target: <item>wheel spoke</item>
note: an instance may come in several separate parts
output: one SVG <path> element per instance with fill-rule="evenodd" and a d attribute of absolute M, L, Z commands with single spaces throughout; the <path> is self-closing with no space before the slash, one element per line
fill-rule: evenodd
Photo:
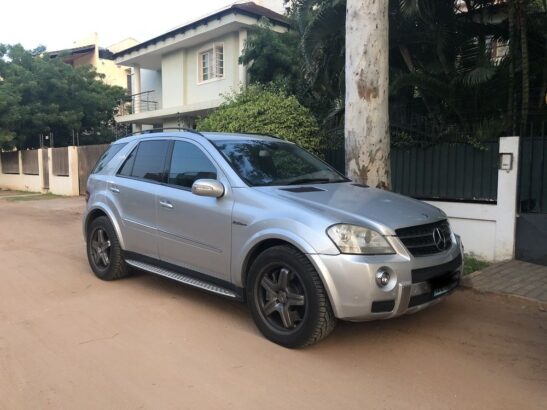
<path fill-rule="evenodd" d="M 100 259 L 98 250 L 92 247 L 91 252 L 92 257 L 95 264 L 99 264 Z"/>
<path fill-rule="evenodd" d="M 276 299 L 273 299 L 269 301 L 264 305 L 264 314 L 267 316 L 271 315 L 273 313 L 277 310 L 277 307 L 278 303 Z"/>
<path fill-rule="evenodd" d="M 105 234 L 104 230 L 100 229 L 97 232 L 98 241 L 101 246 L 103 246 L 106 241 Z"/>
<path fill-rule="evenodd" d="M 261 286 L 266 290 L 268 294 L 275 295 L 277 287 L 277 285 L 268 278 L 265 276 L 264 276 L 261 281 Z"/>
<path fill-rule="evenodd" d="M 294 324 L 295 323 L 301 321 L 301 318 L 299 313 L 297 312 L 299 311 L 294 310 L 289 312 L 291 318 Z"/>
<path fill-rule="evenodd" d="M 288 269 L 284 268 L 283 267 L 280 271 L 279 275 L 278 284 L 280 289 L 287 289 L 289 280 L 289 275 L 290 273 Z"/>
<path fill-rule="evenodd" d="M 109 247 L 110 249 L 111 244 L 110 240 L 108 240 L 103 244 L 101 249 L 104 251 L 106 251 Z"/>
<path fill-rule="evenodd" d="M 281 316 L 282 321 L 285 328 L 290 329 L 294 326 L 294 323 L 287 305 L 284 305 L 280 310 L 279 312 Z"/>
<path fill-rule="evenodd" d="M 290 306 L 302 306 L 305 304 L 305 300 L 304 295 L 302 295 L 295 293 L 291 292 L 287 293 L 287 304 Z"/>
<path fill-rule="evenodd" d="M 109 257 L 107 253 L 103 251 L 100 254 L 101 259 L 103 262 L 105 267 L 109 265 Z"/>

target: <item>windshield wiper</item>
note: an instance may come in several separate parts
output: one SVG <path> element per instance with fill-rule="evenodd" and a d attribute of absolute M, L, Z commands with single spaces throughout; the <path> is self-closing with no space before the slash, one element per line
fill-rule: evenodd
<path fill-rule="evenodd" d="M 293 185 L 311 183 L 329 183 L 332 181 L 328 178 L 302 178 L 291 181 L 287 184 L 289 185 Z"/>

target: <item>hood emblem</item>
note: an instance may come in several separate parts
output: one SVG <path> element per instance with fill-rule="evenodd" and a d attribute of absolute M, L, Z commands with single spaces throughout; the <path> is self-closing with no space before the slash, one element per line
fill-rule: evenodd
<path fill-rule="evenodd" d="M 422 213 L 422 214 L 427 220 L 429 217 L 429 215 L 425 213 Z"/>
<path fill-rule="evenodd" d="M 432 235 L 433 237 L 433 241 L 435 245 L 439 251 L 442 251 L 446 249 L 446 238 L 444 234 L 439 228 L 435 228 L 433 231 Z"/>

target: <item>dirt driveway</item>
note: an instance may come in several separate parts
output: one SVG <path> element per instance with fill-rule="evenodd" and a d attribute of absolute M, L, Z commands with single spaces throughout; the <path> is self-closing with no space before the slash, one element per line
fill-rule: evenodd
<path fill-rule="evenodd" d="M 422 313 L 389 321 L 356 324 L 341 323 L 332 336 L 320 344 L 304 350 L 288 350 L 272 344 L 259 335 L 243 305 L 208 295 L 145 273 L 111 284 L 94 278 L 87 265 L 80 227 L 81 198 L 14 203 L 0 199 L 0 409 L 66 408 L 71 409 L 143 408 L 148 409 L 181 408 L 206 409 L 235 408 L 263 409 L 468 408 L 544 408 L 547 403 L 547 314 L 532 304 L 462 290 L 440 304 Z"/>

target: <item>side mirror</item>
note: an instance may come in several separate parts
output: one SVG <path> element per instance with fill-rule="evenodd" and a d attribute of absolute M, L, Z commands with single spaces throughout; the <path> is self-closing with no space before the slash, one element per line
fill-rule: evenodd
<path fill-rule="evenodd" d="M 219 198 L 223 196 L 225 191 L 224 185 L 220 182 L 216 180 L 212 179 L 197 179 L 193 184 L 191 189 L 193 194 L 200 196 L 211 197 Z"/>

